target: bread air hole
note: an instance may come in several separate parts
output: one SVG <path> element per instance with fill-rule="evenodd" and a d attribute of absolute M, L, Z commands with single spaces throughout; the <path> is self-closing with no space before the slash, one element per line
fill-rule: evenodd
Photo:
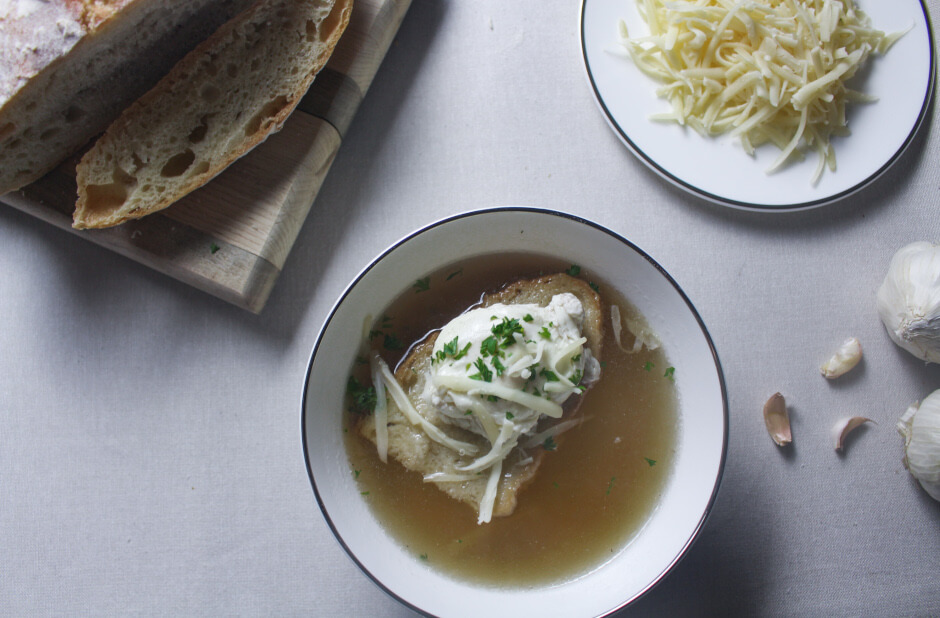
<path fill-rule="evenodd" d="M 40 141 L 46 141 L 52 138 L 60 132 L 60 127 L 55 127 L 47 130 L 41 133 L 39 137 Z"/>
<path fill-rule="evenodd" d="M 120 208 L 127 200 L 129 189 L 136 186 L 136 180 L 117 166 L 112 173 L 113 182 L 108 184 L 87 186 L 86 193 L 85 208 L 90 212 L 94 213 L 98 211 L 110 211 Z"/>
<path fill-rule="evenodd" d="M 193 144 L 200 143 L 206 136 L 208 129 L 208 116 L 204 115 L 200 120 L 200 124 L 191 131 L 188 137 L 189 142 Z"/>
<path fill-rule="evenodd" d="M 1 142 L 9 138 L 15 131 L 15 126 L 11 121 L 0 126 L 0 142 Z"/>
<path fill-rule="evenodd" d="M 161 176 L 168 178 L 177 177 L 185 173 L 195 160 L 195 155 L 192 150 L 188 149 L 171 157 L 164 166 L 161 171 Z"/>
<path fill-rule="evenodd" d="M 263 125 L 266 121 L 275 116 L 284 108 L 287 103 L 287 96 L 281 95 L 270 101 L 257 113 L 249 120 L 245 128 L 245 134 L 248 136 L 255 134 Z"/>
<path fill-rule="evenodd" d="M 206 84 L 202 89 L 200 93 L 201 98 L 205 101 L 211 103 L 219 99 L 221 92 L 218 87 L 212 84 Z"/>
<path fill-rule="evenodd" d="M 69 106 L 65 112 L 64 116 L 66 121 L 70 123 L 76 122 L 85 116 L 85 112 L 80 108 L 76 106 Z"/>

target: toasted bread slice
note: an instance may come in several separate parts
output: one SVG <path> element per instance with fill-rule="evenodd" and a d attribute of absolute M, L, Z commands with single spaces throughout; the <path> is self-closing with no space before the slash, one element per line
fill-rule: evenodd
<path fill-rule="evenodd" d="M 586 345 L 598 361 L 600 357 L 604 330 L 600 297 L 586 282 L 562 273 L 531 279 L 519 280 L 483 297 L 480 306 L 490 306 L 497 303 L 548 305 L 553 296 L 566 292 L 573 293 L 581 302 L 585 312 L 581 330 L 588 341 Z M 388 410 L 388 453 L 407 469 L 425 475 L 437 472 L 451 472 L 473 461 L 473 456 L 464 456 L 430 439 L 422 429 L 411 424 L 394 402 L 390 400 Z M 413 348 L 396 369 L 395 377 L 422 416 L 456 439 L 477 445 L 483 453 L 489 449 L 489 443 L 483 437 L 442 422 L 437 411 L 419 396 L 424 390 L 431 364 L 432 352 L 437 336 L 436 331 Z M 510 515 L 517 506 L 519 493 L 534 479 L 545 452 L 542 448 L 534 448 L 525 453 L 516 448 L 504 463 L 492 515 L 498 517 Z M 436 486 L 453 498 L 469 505 L 479 512 L 487 481 L 487 475 L 480 475 L 472 480 L 457 482 L 435 482 Z M 359 421 L 358 430 L 368 440 L 376 442 L 375 416 L 365 416 Z M 565 403 L 565 418 L 571 418 L 582 398 L 575 396 Z"/>
<path fill-rule="evenodd" d="M 77 167 L 78 199 L 72 223 L 75 228 L 103 228 L 159 211 L 204 184 L 283 125 L 328 59 L 349 21 L 353 0 L 262 0 L 226 24 L 184 58 L 154 88 L 128 108 L 84 156 Z"/>
<path fill-rule="evenodd" d="M 39 178 L 107 128 L 128 105 L 148 91 L 187 53 L 230 18 L 249 7 L 252 0 L 51 0 L 40 2 L 19 0 L 0 2 L 0 194 L 17 189 Z"/>

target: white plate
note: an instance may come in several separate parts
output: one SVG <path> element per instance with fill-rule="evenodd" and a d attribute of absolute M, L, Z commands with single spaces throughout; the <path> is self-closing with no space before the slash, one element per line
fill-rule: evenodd
<path fill-rule="evenodd" d="M 852 136 L 833 139 L 838 170 L 825 172 L 815 187 L 810 181 L 818 161 L 814 154 L 772 175 L 764 173 L 780 152 L 773 146 L 761 147 L 752 159 L 733 138 L 704 138 L 692 130 L 648 120 L 651 114 L 670 110 L 668 102 L 655 96 L 656 83 L 637 69 L 618 41 L 618 21 L 624 20 L 632 37 L 650 33 L 633 0 L 582 0 L 581 43 L 587 74 L 600 106 L 614 132 L 649 167 L 674 184 L 704 199 L 734 207 L 776 210 L 807 208 L 830 203 L 851 195 L 876 179 L 901 156 L 926 116 L 935 80 L 934 46 L 925 7 L 917 0 L 860 0 L 857 6 L 868 13 L 875 28 L 888 32 L 910 29 L 885 56 L 872 57 L 870 72 L 855 87 L 880 98 L 877 103 L 852 105 L 848 119 Z"/>

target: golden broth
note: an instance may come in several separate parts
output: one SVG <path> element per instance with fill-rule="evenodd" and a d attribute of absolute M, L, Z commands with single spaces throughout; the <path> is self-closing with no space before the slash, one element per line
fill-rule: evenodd
<path fill-rule="evenodd" d="M 401 544 L 434 568 L 460 578 L 499 586 L 522 586 L 563 581 L 600 565 L 625 545 L 651 515 L 670 475 L 676 442 L 678 405 L 671 367 L 661 350 L 624 354 L 616 344 L 609 321 L 611 301 L 619 305 L 625 318 L 637 313 L 618 293 L 599 282 L 605 318 L 601 379 L 586 392 L 579 412 L 587 421 L 557 437 L 557 450 L 546 453 L 534 481 L 520 493 L 515 513 L 478 526 L 476 512 L 467 505 L 450 498 L 415 472 L 408 471 L 390 458 L 388 465 L 380 463 L 373 444 L 355 432 L 356 415 L 345 412 L 346 445 L 352 469 L 375 515 Z M 436 272 L 397 299 L 375 323 L 372 344 L 393 367 L 405 354 L 406 348 L 477 302 L 482 292 L 491 291 L 512 280 L 566 270 L 571 265 L 554 259 L 524 254 L 502 255 L 471 259 Z M 367 372 L 359 370 L 360 381 L 368 382 Z M 579 276 L 592 282 L 591 275 L 584 269 Z"/>

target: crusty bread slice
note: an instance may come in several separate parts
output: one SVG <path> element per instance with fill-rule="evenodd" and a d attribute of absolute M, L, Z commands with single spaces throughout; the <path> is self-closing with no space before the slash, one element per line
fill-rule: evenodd
<path fill-rule="evenodd" d="M 584 309 L 583 333 L 595 358 L 600 359 L 604 330 L 600 297 L 586 282 L 562 273 L 531 279 L 519 280 L 483 297 L 480 306 L 490 306 L 497 303 L 548 305 L 554 295 L 568 291 L 578 297 Z M 451 472 L 473 461 L 473 456 L 462 456 L 432 440 L 419 427 L 413 426 L 391 399 L 388 406 L 388 453 L 407 469 L 424 475 L 435 472 Z M 434 332 L 414 348 L 396 369 L 395 376 L 416 408 L 422 415 L 454 438 L 477 445 L 481 452 L 486 452 L 490 445 L 484 438 L 441 422 L 439 414 L 420 397 L 430 370 L 433 346 L 438 333 Z M 494 517 L 511 515 L 518 503 L 518 494 L 534 479 L 545 452 L 542 448 L 530 449 L 525 459 L 517 448 L 504 463 L 493 512 Z M 437 487 L 453 498 L 469 505 L 479 512 L 487 481 L 485 473 L 470 481 L 456 482 L 436 482 Z M 371 442 L 376 441 L 375 418 L 371 415 L 362 417 L 358 424 L 358 431 Z M 582 398 L 574 397 L 565 404 L 565 418 L 571 418 Z M 557 441 L 563 441 L 563 433 Z"/>
<path fill-rule="evenodd" d="M 205 183 L 272 133 L 279 130 L 330 56 L 350 17 L 353 0 L 266 0 L 262 0 L 226 24 L 178 63 L 164 79 L 123 113 L 84 156 L 77 167 L 78 199 L 73 219 L 75 228 L 103 228 L 159 211 Z"/>
<path fill-rule="evenodd" d="M 189 51 L 231 17 L 248 7 L 252 0 L 20 0 L 0 3 L 0 194 L 20 188 L 45 174 L 105 129 L 132 102 L 149 90 Z"/>

